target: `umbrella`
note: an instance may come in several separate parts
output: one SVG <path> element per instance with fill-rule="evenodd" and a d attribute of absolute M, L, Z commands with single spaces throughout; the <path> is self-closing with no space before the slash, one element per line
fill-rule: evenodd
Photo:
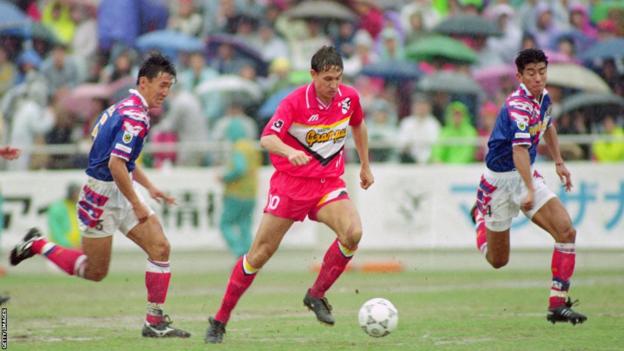
<path fill-rule="evenodd" d="M 557 116 L 579 109 L 593 109 L 593 113 L 587 116 L 601 115 L 609 109 L 621 112 L 624 107 L 624 98 L 620 96 L 610 93 L 587 93 L 584 92 L 575 94 L 564 99 L 561 104 L 561 108 Z"/>
<path fill-rule="evenodd" d="M 589 37 L 581 31 L 577 30 L 573 30 L 569 31 L 565 31 L 557 34 L 553 36 L 549 43 L 549 47 L 554 50 L 558 50 L 558 46 L 560 41 L 566 39 L 570 40 L 574 45 L 575 51 L 580 52 L 586 51 L 590 47 L 595 43 L 594 39 Z"/>
<path fill-rule="evenodd" d="M 259 116 L 263 119 L 267 119 L 271 118 L 278 106 L 281 101 L 293 91 L 296 89 L 291 86 L 278 91 L 269 97 L 261 106 L 258 112 L 258 116 Z"/>
<path fill-rule="evenodd" d="M 473 78 L 478 82 L 482 89 L 486 91 L 486 94 L 493 95 L 497 92 L 500 87 L 500 83 L 502 79 L 510 79 L 515 81 L 516 68 L 512 65 L 498 65 L 494 66 L 490 66 L 477 70 L 472 73 Z"/>
<path fill-rule="evenodd" d="M 174 54 L 178 52 L 194 52 L 203 50 L 204 46 L 201 40 L 183 33 L 170 30 L 159 30 L 146 33 L 137 38 L 136 43 L 137 48 L 142 51 L 147 51 L 151 49 L 155 49 L 170 54 Z"/>
<path fill-rule="evenodd" d="M 404 80 L 417 79 L 423 74 L 415 63 L 399 60 L 388 60 L 366 65 L 363 67 L 360 73 L 367 76 L 382 78 L 386 80 L 395 81 Z"/>
<path fill-rule="evenodd" d="M 550 85 L 554 85 L 568 88 L 572 88 L 590 92 L 609 93 L 610 89 L 603 79 L 595 73 L 581 65 L 569 63 L 560 63 L 556 64 L 552 64 L 548 66 L 548 76 L 547 83 Z"/>
<path fill-rule="evenodd" d="M 216 34 L 208 37 L 207 41 L 206 50 L 209 57 L 215 57 L 219 46 L 223 44 L 227 44 L 231 45 L 236 53 L 241 57 L 254 63 L 258 74 L 262 76 L 266 75 L 268 71 L 268 67 L 269 63 L 265 61 L 261 52 L 255 48 L 251 46 L 246 42 L 235 35 L 227 34 Z"/>
<path fill-rule="evenodd" d="M 323 19 L 332 19 L 350 21 L 355 21 L 358 17 L 352 10 L 345 6 L 333 1 L 325 1 L 313 0 L 311 1 L 305 1 L 285 12 L 286 16 L 293 19 L 318 18 Z"/>
<path fill-rule="evenodd" d="M 463 94 L 473 94 L 477 95 L 481 93 L 481 89 L 478 83 L 471 77 L 461 73 L 446 71 L 441 71 L 428 76 L 423 77 L 417 84 L 417 88 L 422 91 L 433 91 Z"/>
<path fill-rule="evenodd" d="M 235 93 L 239 93 L 247 95 L 255 101 L 259 101 L 263 95 L 261 88 L 256 82 L 234 75 L 222 75 L 220 76 L 203 82 L 198 86 L 196 88 L 195 92 L 199 95 L 201 95 L 212 92 Z"/>
<path fill-rule="evenodd" d="M 3 16 L 0 16 L 0 29 L 2 29 L 10 27 L 23 25 L 28 22 L 28 18 L 18 7 L 11 3 L 6 1 L 0 1 L 0 12 Z"/>
<path fill-rule="evenodd" d="M 578 56 L 583 60 L 590 61 L 596 59 L 602 59 L 620 57 L 624 57 L 624 38 L 613 38 L 598 43 L 593 46 L 583 53 Z"/>
<path fill-rule="evenodd" d="M 122 95 L 121 90 L 123 89 L 124 98 L 128 93 L 127 89 L 134 81 L 133 77 L 126 76 L 108 84 L 100 83 L 88 83 L 82 84 L 72 89 L 67 96 L 66 95 L 62 101 L 62 106 L 71 112 L 79 114 L 89 114 L 95 111 L 89 111 L 91 100 L 93 99 L 114 100 L 115 94 Z"/>
<path fill-rule="evenodd" d="M 460 41 L 444 36 L 436 35 L 434 36 L 426 37 L 410 45 L 404 50 L 407 58 L 419 61 L 440 61 L 438 60 L 455 62 L 472 63 L 476 62 L 478 58 L 476 53 L 470 48 Z"/>
<path fill-rule="evenodd" d="M 433 31 L 439 33 L 450 35 L 473 36 L 498 36 L 502 34 L 494 22 L 476 15 L 454 15 L 447 18 L 434 27 Z"/>
<path fill-rule="evenodd" d="M 13 36 L 23 39 L 39 39 L 47 42 L 53 44 L 58 43 L 59 41 L 55 33 L 51 29 L 44 25 L 38 22 L 26 21 L 24 23 L 7 28 L 0 31 L 0 34 L 6 35 Z"/>

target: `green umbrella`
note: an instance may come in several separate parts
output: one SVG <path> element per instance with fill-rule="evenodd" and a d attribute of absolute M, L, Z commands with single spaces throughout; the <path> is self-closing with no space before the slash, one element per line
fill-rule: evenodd
<path fill-rule="evenodd" d="M 478 60 L 477 53 L 460 41 L 444 36 L 436 36 L 438 35 L 424 38 L 408 46 L 405 50 L 406 57 L 413 60 L 420 61 L 445 61 L 465 63 L 474 63 Z"/>
<path fill-rule="evenodd" d="M 609 14 L 609 11 L 619 9 L 620 11 L 624 10 L 624 3 L 620 1 L 609 1 L 603 0 L 592 7 L 591 18 L 592 22 L 596 23 L 607 18 Z"/>
<path fill-rule="evenodd" d="M 495 22 L 489 20 L 480 16 L 474 15 L 454 15 L 446 18 L 433 28 L 434 32 L 450 35 L 473 36 L 499 36 L 503 33 L 498 28 Z"/>

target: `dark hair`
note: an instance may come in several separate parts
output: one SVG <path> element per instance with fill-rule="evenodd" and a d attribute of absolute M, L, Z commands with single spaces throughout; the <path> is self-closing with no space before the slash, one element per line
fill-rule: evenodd
<path fill-rule="evenodd" d="M 539 49 L 529 48 L 523 50 L 519 52 L 515 60 L 516 67 L 518 72 L 522 73 L 524 69 L 528 64 L 544 62 L 548 66 L 548 60 L 544 52 Z"/>
<path fill-rule="evenodd" d="M 332 46 L 323 46 L 312 56 L 311 63 L 311 69 L 317 72 L 322 72 L 330 70 L 332 67 L 336 67 L 343 71 L 343 63 L 342 58 L 335 48 Z"/>
<path fill-rule="evenodd" d="M 138 85 L 141 77 L 146 77 L 150 80 L 158 76 L 162 72 L 172 75 L 175 79 L 176 75 L 176 70 L 173 64 L 169 59 L 158 52 L 154 52 L 149 54 L 147 58 L 142 64 L 139 71 L 136 84 Z"/>

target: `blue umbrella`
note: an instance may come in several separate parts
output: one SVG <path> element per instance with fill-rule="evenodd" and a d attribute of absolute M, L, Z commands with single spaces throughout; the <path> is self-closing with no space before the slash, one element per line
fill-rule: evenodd
<path fill-rule="evenodd" d="M 596 44 L 580 55 L 581 60 L 590 61 L 596 59 L 602 59 L 620 57 L 624 57 L 624 38 L 615 38 L 603 41 Z"/>
<path fill-rule="evenodd" d="M 389 81 L 396 81 L 418 79 L 422 74 L 422 73 L 415 63 L 399 60 L 388 60 L 367 65 L 363 67 L 360 73 L 367 76 L 382 78 Z"/>
<path fill-rule="evenodd" d="M 204 45 L 200 39 L 178 32 L 170 30 L 159 30 L 157 31 L 149 32 L 137 38 L 136 43 L 137 48 L 142 51 L 147 51 L 153 49 L 158 50 L 170 55 L 175 54 L 178 52 L 190 52 L 203 51 Z"/>
<path fill-rule="evenodd" d="M 558 46 L 560 41 L 564 39 L 568 39 L 571 40 L 575 47 L 577 52 L 581 52 L 585 51 L 592 46 L 595 42 L 595 40 L 589 37 L 582 32 L 577 30 L 567 31 L 559 33 L 553 36 L 549 44 L 549 47 L 554 50 L 558 50 Z"/>
<path fill-rule="evenodd" d="M 0 29 L 16 26 L 22 25 L 28 21 L 27 16 L 17 7 L 13 4 L 9 2 L 5 1 L 0 1 L 0 13 L 2 14 L 0 17 Z"/>
<path fill-rule="evenodd" d="M 8 27 L 5 27 L 5 29 L 0 29 L 0 34 L 5 35 L 17 37 L 23 39 L 39 39 L 43 40 L 52 44 L 58 43 L 59 41 L 55 33 L 51 29 L 44 25 L 38 22 L 28 20 L 20 24 Z"/>
<path fill-rule="evenodd" d="M 272 117 L 278 106 L 281 101 L 288 95 L 293 91 L 294 91 L 296 87 L 288 87 L 278 91 L 272 95 L 263 103 L 258 112 L 258 116 L 262 119 L 268 119 Z"/>
<path fill-rule="evenodd" d="M 230 34 L 217 34 L 208 36 L 206 50 L 209 58 L 215 57 L 219 46 L 223 44 L 227 44 L 231 46 L 239 57 L 250 61 L 254 63 L 258 75 L 262 76 L 266 76 L 268 72 L 268 63 L 264 59 L 261 52 L 238 37 Z"/>

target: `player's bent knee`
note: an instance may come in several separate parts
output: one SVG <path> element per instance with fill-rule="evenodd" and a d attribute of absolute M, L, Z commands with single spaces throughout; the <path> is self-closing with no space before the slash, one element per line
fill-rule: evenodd
<path fill-rule="evenodd" d="M 89 270 L 87 269 L 84 274 L 84 279 L 97 282 L 101 281 L 107 276 L 108 270 Z"/>
<path fill-rule="evenodd" d="M 488 260 L 492 267 L 496 269 L 502 268 L 502 267 L 506 266 L 509 261 L 509 258 L 507 257 L 494 257 L 490 259 L 488 259 Z"/>
<path fill-rule="evenodd" d="M 574 243 L 576 238 L 576 230 L 574 227 L 570 226 L 566 230 L 565 229 L 561 235 L 561 242 L 568 243 Z"/>
<path fill-rule="evenodd" d="M 152 247 L 150 255 L 153 258 L 158 260 L 165 261 L 169 259 L 170 251 L 170 245 L 168 241 L 166 240 L 163 240 L 156 242 Z"/>

